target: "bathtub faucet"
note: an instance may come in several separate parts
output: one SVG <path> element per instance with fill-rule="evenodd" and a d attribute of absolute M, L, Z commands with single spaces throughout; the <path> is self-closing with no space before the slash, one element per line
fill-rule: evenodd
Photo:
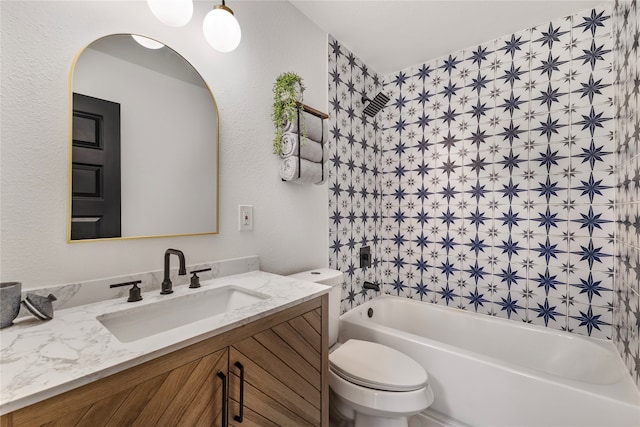
<path fill-rule="evenodd" d="M 380 288 L 378 284 L 367 281 L 366 280 L 363 284 L 363 289 L 369 289 L 374 290 L 378 292 L 380 292 Z"/>

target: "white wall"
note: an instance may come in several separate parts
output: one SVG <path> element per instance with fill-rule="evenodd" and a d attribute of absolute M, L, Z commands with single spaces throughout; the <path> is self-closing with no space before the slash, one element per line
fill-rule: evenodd
<path fill-rule="evenodd" d="M 326 35 L 287 2 L 258 2 L 240 1 L 229 4 L 242 26 L 243 38 L 239 48 L 230 54 L 218 53 L 208 46 L 201 32 L 201 23 L 213 2 L 196 2 L 193 20 L 184 28 L 167 27 L 156 20 L 142 1 L 84 2 L 51 1 L 35 2 L 3 1 L 1 7 L 2 82 L 0 168 L 0 281 L 21 280 L 25 289 L 145 271 L 161 268 L 163 251 L 171 246 L 183 250 L 189 264 L 255 254 L 260 256 L 262 270 L 283 274 L 327 264 L 328 231 L 327 186 L 301 186 L 281 182 L 278 175 L 278 159 L 271 154 L 272 128 L 270 118 L 273 80 L 282 71 L 295 71 L 302 76 L 306 84 L 305 103 L 325 111 L 327 107 Z M 70 96 L 69 77 L 74 55 L 94 40 L 111 33 L 139 33 L 165 42 L 184 56 L 202 75 L 214 93 L 220 112 L 220 231 L 219 235 L 75 243 L 66 243 Z M 254 204 L 255 230 L 250 232 L 237 232 L 237 204 Z"/>

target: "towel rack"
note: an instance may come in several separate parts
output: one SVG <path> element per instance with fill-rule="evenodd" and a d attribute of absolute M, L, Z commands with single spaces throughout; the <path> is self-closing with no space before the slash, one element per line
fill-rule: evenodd
<path fill-rule="evenodd" d="M 297 146 L 298 170 L 298 179 L 301 175 L 301 155 L 300 151 L 302 142 L 301 139 L 300 116 L 300 112 L 301 110 L 319 118 L 322 120 L 325 120 L 329 118 L 328 114 L 322 112 L 314 108 L 300 102 L 295 102 L 298 108 L 297 113 L 297 127 L 298 142 Z M 325 136 L 323 131 L 321 141 L 317 141 L 321 143 L 321 183 L 324 179 L 324 166 L 325 162 L 324 155 L 325 154 L 324 147 L 325 142 L 324 139 Z M 283 178 L 282 181 L 286 181 Z"/>
<path fill-rule="evenodd" d="M 328 114 L 322 112 L 314 108 L 304 104 L 300 102 L 296 102 L 297 106 L 307 112 L 324 120 L 329 118 Z"/>

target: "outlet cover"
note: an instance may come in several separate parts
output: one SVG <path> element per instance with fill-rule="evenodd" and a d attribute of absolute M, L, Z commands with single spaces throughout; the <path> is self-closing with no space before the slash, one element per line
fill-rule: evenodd
<path fill-rule="evenodd" d="M 239 205 L 239 228 L 238 226 L 239 231 L 246 231 L 253 230 L 253 205 Z"/>

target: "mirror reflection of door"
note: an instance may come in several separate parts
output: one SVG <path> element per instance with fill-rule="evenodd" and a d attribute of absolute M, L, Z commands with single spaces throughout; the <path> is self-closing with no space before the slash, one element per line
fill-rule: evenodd
<path fill-rule="evenodd" d="M 72 152 L 72 198 L 71 239 L 85 239 L 121 237 L 121 187 L 120 164 L 120 104 L 109 101 L 74 93 L 73 97 Z"/>
<path fill-rule="evenodd" d="M 100 234 L 99 230 L 106 218 L 92 212 L 79 215 L 71 209 L 76 200 L 94 200 L 96 177 L 92 170 L 81 170 L 69 161 L 70 175 L 68 228 L 78 231 L 67 237 L 69 241 L 92 241 L 94 232 L 100 238 L 138 238 L 218 233 L 218 159 L 219 119 L 214 97 L 204 79 L 188 61 L 164 43 L 158 50 L 144 47 L 129 34 L 113 34 L 95 40 L 80 52 L 72 69 L 72 92 L 95 98 L 117 102 L 120 106 L 120 199 L 114 211 L 120 210 L 120 233 Z M 91 178 L 79 188 L 75 180 L 79 174 Z M 77 151 L 76 144 L 70 141 L 70 150 Z"/>

